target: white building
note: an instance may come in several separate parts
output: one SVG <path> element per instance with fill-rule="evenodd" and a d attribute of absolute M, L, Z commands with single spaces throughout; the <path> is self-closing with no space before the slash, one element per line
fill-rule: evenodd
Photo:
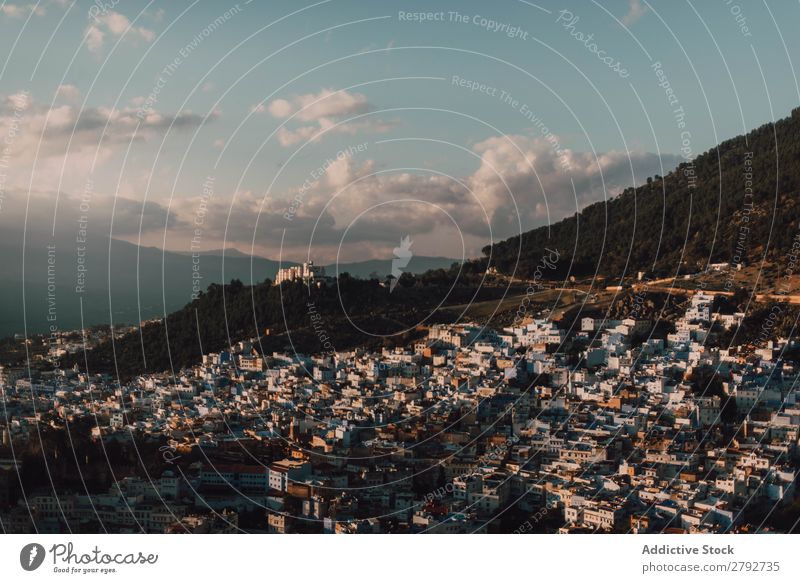
<path fill-rule="evenodd" d="M 324 267 L 314 265 L 313 260 L 299 265 L 280 269 L 276 275 L 275 280 L 275 285 L 279 285 L 286 281 L 294 281 L 301 280 L 306 283 L 312 282 L 316 278 L 322 277 L 326 274 Z"/>

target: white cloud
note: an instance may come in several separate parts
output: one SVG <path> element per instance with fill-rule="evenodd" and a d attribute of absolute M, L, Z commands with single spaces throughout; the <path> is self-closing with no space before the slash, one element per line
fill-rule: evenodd
<path fill-rule="evenodd" d="M 271 101 L 267 108 L 272 116 L 279 119 L 291 118 L 306 123 L 293 129 L 283 126 L 278 133 L 279 143 L 285 147 L 308 141 L 318 141 L 325 134 L 344 134 L 353 135 L 360 132 L 384 133 L 397 125 L 393 122 L 379 119 L 362 118 L 356 121 L 338 123 L 348 117 L 368 112 L 371 108 L 367 97 L 360 93 L 324 89 L 318 93 L 311 93 L 296 96 L 290 99 L 278 99 Z M 261 103 L 252 110 L 258 113 L 265 111 Z"/>
<path fill-rule="evenodd" d="M 171 131 L 196 128 L 204 123 L 202 116 L 188 112 L 174 114 L 152 111 L 141 120 L 137 114 L 140 110 L 133 107 L 114 109 L 106 107 L 87 107 L 82 109 L 69 101 L 53 106 L 37 102 L 23 92 L 0 98 L 0 136 L 11 136 L 7 143 L 9 160 L 5 183 L 7 188 L 22 187 L 30 183 L 32 173 L 35 168 L 34 187 L 44 191 L 80 187 L 90 168 L 109 159 L 114 153 L 123 153 L 131 141 L 144 142 Z M 70 94 L 73 90 L 69 85 L 58 90 Z M 66 184 L 62 182 L 65 167 L 69 169 Z M 209 119 L 214 120 L 218 115 L 212 115 Z"/>
<path fill-rule="evenodd" d="M 346 91 L 336 91 L 329 89 L 324 89 L 317 94 L 312 93 L 296 96 L 290 101 L 278 99 L 270 103 L 270 112 L 275 117 L 284 118 L 296 112 L 296 118 L 302 121 L 317 121 L 322 118 L 338 117 L 366 112 L 369 108 L 369 103 L 365 95 L 358 93 L 350 93 Z"/>
<path fill-rule="evenodd" d="M 110 10 L 96 16 L 93 23 L 88 26 L 85 32 L 87 47 L 92 53 L 98 53 L 102 48 L 104 44 L 104 40 L 107 34 L 116 37 L 124 37 L 133 40 L 142 40 L 146 42 L 152 42 L 155 37 L 155 32 L 149 29 L 142 27 L 133 26 L 128 18 L 124 15 Z"/>
<path fill-rule="evenodd" d="M 80 95 L 80 91 L 75 85 L 71 84 L 64 84 L 60 85 L 57 91 L 59 97 L 63 97 L 64 99 L 71 100 L 77 99 Z"/>
<path fill-rule="evenodd" d="M 323 136 L 328 136 L 336 134 L 355 135 L 360 132 L 379 133 L 385 133 L 397 126 L 396 122 L 378 119 L 363 119 L 340 124 L 326 118 L 322 118 L 317 126 L 302 126 L 294 130 L 288 130 L 285 126 L 280 128 L 278 132 L 278 139 L 280 144 L 285 147 L 308 141 L 317 142 L 321 140 Z"/>
<path fill-rule="evenodd" d="M 629 9 L 625 16 L 623 16 L 622 21 L 626 26 L 631 26 L 637 22 L 647 11 L 647 7 L 642 4 L 640 0 L 629 0 Z"/>
<path fill-rule="evenodd" d="M 557 150 L 554 146 L 557 136 L 550 140 L 540 137 L 513 135 L 505 137 L 492 137 L 475 145 L 474 150 L 481 154 L 481 166 L 468 179 L 471 190 L 480 194 L 481 199 L 492 214 L 493 227 L 504 236 L 515 234 L 511 232 L 518 224 L 517 207 L 522 220 L 523 229 L 544 225 L 580 210 L 589 204 L 612 197 L 634 181 L 639 183 L 649 175 L 663 172 L 657 155 L 641 151 L 634 151 L 629 154 L 621 151 L 609 151 L 596 156 L 590 152 L 578 152 L 568 149 Z M 679 161 L 677 156 L 663 155 L 665 169 L 672 169 Z"/>
<path fill-rule="evenodd" d="M 278 138 L 279 142 L 282 146 L 286 147 L 310 140 L 318 134 L 319 130 L 313 126 L 304 126 L 292 131 L 282 127 L 278 130 Z"/>
<path fill-rule="evenodd" d="M 271 102 L 269 106 L 269 110 L 272 115 L 277 118 L 285 118 L 292 114 L 294 110 L 293 105 L 288 101 L 284 99 L 276 99 Z M 257 108 L 259 112 L 263 112 L 264 108 L 263 104 L 258 104 Z"/>
<path fill-rule="evenodd" d="M 680 161 L 678 156 L 663 156 L 663 170 L 657 155 L 640 151 L 630 153 L 611 151 L 597 154 L 554 148 L 554 138 L 521 134 L 490 137 L 474 145 L 473 169 L 454 179 L 433 173 L 382 172 L 375 162 L 359 155 L 338 158 L 310 183 L 275 196 L 245 191 L 232 198 L 219 191 L 209 202 L 202 234 L 209 245 L 236 244 L 248 249 L 255 238 L 257 253 L 273 257 L 283 236 L 288 258 L 304 257 L 313 230 L 313 252 L 320 261 L 333 260 L 344 237 L 342 257 L 391 257 L 391 250 L 403 236 L 411 235 L 419 254 L 461 256 L 461 236 L 466 241 L 467 255 L 477 255 L 489 239 L 490 226 L 495 241 L 517 234 L 521 221 L 523 231 L 566 217 L 589 204 L 616 195 L 622 188 L 673 168 Z M 34 189 L 44 192 L 80 193 L 93 167 L 113 167 L 132 139 L 147 141 L 163 135 L 168 129 L 195 128 L 204 122 L 202 117 L 191 113 L 171 114 L 153 111 L 140 120 L 133 105 L 119 109 L 92 107 L 81 110 L 68 101 L 50 108 L 20 93 L 0 98 L 0 137 L 13 134 L 5 188 L 26 189 L 35 168 Z M 197 199 L 177 197 L 169 219 L 163 210 L 151 207 L 152 225 L 169 225 L 169 239 L 186 242 L 197 206 Z M 282 134 L 285 145 L 296 139 L 312 139 L 336 123 L 328 108 L 320 119 Z M 138 229 L 137 205 L 124 203 L 129 212 L 118 214 L 115 233 L 135 233 Z M 290 203 L 298 195 L 301 201 L 290 221 L 285 218 Z M 335 126 L 351 133 L 364 130 L 357 123 Z M 134 201 L 139 193 L 134 187 L 120 194 Z M 162 244 L 156 235 L 146 244 Z M 215 140 L 214 147 L 224 147 L 223 140 Z M 352 100 L 344 109 L 357 108 Z M 571 186 L 574 181 L 577 200 Z"/>
<path fill-rule="evenodd" d="M 376 163 L 346 157 L 335 160 L 318 179 L 281 197 L 264 197 L 263 193 L 239 192 L 234 200 L 220 196 L 211 201 L 203 234 L 220 245 L 227 231 L 227 244 L 251 245 L 254 238 L 261 245 L 255 252 L 275 257 L 278 243 L 284 240 L 284 251 L 294 258 L 305 256 L 313 232 L 312 250 L 319 260 L 332 261 L 344 236 L 343 257 L 391 257 L 391 250 L 402 236 L 409 235 L 418 243 L 417 253 L 432 255 L 461 256 L 462 235 L 469 255 L 476 256 L 492 235 L 498 241 L 519 233 L 519 223 L 525 231 L 568 216 L 594 202 L 610 198 L 634 181 L 639 184 L 647 177 L 671 169 L 680 161 L 678 156 L 664 156 L 664 170 L 657 155 L 640 151 L 630 153 L 611 151 L 599 154 L 554 149 L 551 141 L 539 136 L 514 135 L 488 138 L 472 147 L 479 158 L 475 171 L 455 179 L 436 174 L 398 173 L 375 173 Z M 287 220 L 284 214 L 295 195 L 302 201 Z M 176 209 L 180 217 L 191 211 Z"/>
<path fill-rule="evenodd" d="M 353 178 L 353 173 L 351 167 L 352 163 L 349 158 L 344 156 L 338 158 L 328 166 L 325 173 L 328 185 L 335 189 L 341 188 L 347 185 Z"/>
<path fill-rule="evenodd" d="M 31 14 L 40 17 L 47 15 L 47 10 L 45 4 L 54 4 L 64 8 L 73 0 L 40 0 L 39 2 L 17 3 L 4 1 L 0 2 L 0 14 L 7 17 L 17 19 L 27 18 Z"/>
<path fill-rule="evenodd" d="M 86 30 L 86 41 L 88 50 L 95 53 L 102 49 L 105 34 L 99 27 L 92 25 Z"/>
<path fill-rule="evenodd" d="M 34 4 L 20 4 L 4 3 L 0 7 L 0 11 L 2 14 L 11 18 L 20 18 L 27 17 L 32 12 L 37 16 L 44 16 L 46 13 L 45 7 Z"/>

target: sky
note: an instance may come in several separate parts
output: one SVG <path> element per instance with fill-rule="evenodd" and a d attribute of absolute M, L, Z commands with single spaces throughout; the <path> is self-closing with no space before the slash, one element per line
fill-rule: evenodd
<path fill-rule="evenodd" d="M 800 100 L 796 71 L 800 42 L 791 24 L 800 21 L 800 2 L 635 0 L 532 2 L 520 0 L 476 1 L 222 1 L 20 0 L 0 3 L 0 246 L 47 245 L 49 240 L 80 233 L 95 242 L 113 238 L 178 251 L 230 248 L 270 258 L 329 262 L 391 257 L 403 237 L 410 237 L 414 254 L 458 258 L 479 256 L 484 245 L 553 222 L 698 155 L 723 140 L 788 115 Z"/>

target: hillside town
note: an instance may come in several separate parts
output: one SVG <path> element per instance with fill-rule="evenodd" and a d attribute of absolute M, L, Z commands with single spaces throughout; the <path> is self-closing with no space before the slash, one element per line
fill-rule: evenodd
<path fill-rule="evenodd" d="M 73 369 L 0 368 L 3 410 L 0 455 L 0 523 L 5 532 L 30 533 L 96 532 L 445 533 L 697 533 L 781 531 L 775 520 L 796 504 L 797 451 L 800 408 L 797 395 L 798 363 L 784 356 L 797 347 L 786 339 L 771 339 L 755 347 L 712 347 L 709 337 L 739 324 L 744 315 L 716 313 L 712 294 L 695 293 L 665 338 L 652 337 L 653 322 L 632 315 L 625 319 L 577 318 L 570 329 L 540 315 L 498 330 L 472 323 L 420 327 L 421 337 L 410 346 L 307 355 L 284 352 L 262 353 L 257 338 L 205 356 L 197 365 L 176 373 L 144 374 L 127 383 Z M 71 468 L 72 487 L 31 486 L 22 453 L 29 443 L 83 424 L 90 428 L 88 440 L 64 459 L 42 447 L 45 461 Z"/>

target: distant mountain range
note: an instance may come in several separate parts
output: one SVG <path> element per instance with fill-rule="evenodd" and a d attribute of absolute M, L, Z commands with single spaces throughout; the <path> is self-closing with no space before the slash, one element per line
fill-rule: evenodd
<path fill-rule="evenodd" d="M 2 246 L 4 265 L 0 288 L 0 337 L 21 333 L 27 328 L 28 333 L 47 332 L 51 323 L 64 330 L 111 322 L 132 324 L 176 311 L 192 300 L 192 293 L 206 289 L 211 283 L 226 283 L 237 278 L 247 285 L 274 278 L 279 268 L 296 264 L 247 255 L 235 249 L 204 251 L 198 261 L 198 276 L 194 276 L 193 259 L 190 253 L 166 251 L 151 247 L 143 247 L 116 239 L 98 241 L 85 252 L 84 281 L 79 280 L 77 249 L 74 240 L 56 241 L 50 273 L 48 249 L 45 244 L 30 241 L 23 255 L 21 247 Z M 338 273 L 349 272 L 353 277 L 366 278 L 373 274 L 383 278 L 391 272 L 391 257 L 384 261 L 376 260 L 339 264 Z M 420 273 L 431 269 L 448 268 L 457 260 L 441 257 L 413 257 L 405 271 L 411 273 Z M 335 275 L 338 269 L 333 265 L 325 267 L 328 274 Z M 23 306 L 23 273 L 26 302 Z"/>

